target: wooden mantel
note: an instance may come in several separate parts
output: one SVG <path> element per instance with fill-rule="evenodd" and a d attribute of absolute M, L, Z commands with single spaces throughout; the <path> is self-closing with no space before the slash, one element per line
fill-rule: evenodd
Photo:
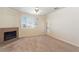
<path fill-rule="evenodd" d="M 4 42 L 4 32 L 15 31 L 17 32 L 17 37 L 16 37 L 17 39 L 19 34 L 18 30 L 19 32 L 18 27 L 14 27 L 12 28 L 0 28 L 0 43 L 3 42 Z"/>

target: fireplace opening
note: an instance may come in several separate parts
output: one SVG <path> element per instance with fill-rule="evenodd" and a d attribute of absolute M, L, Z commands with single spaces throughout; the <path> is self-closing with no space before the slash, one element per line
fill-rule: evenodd
<path fill-rule="evenodd" d="M 11 39 L 16 38 L 16 31 L 11 31 L 9 32 L 4 32 L 4 41 L 10 40 Z"/>

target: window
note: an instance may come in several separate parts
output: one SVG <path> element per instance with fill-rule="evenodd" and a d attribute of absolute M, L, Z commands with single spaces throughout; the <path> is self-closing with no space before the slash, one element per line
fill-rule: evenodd
<path fill-rule="evenodd" d="M 32 16 L 25 16 L 27 15 L 21 17 L 21 28 L 32 29 L 30 28 L 35 28 L 37 24 L 37 20 L 36 17 Z"/>

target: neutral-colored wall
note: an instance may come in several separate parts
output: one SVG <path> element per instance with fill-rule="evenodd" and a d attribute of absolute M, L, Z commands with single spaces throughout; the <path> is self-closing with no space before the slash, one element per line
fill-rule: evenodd
<path fill-rule="evenodd" d="M 19 25 L 18 19 L 19 15 L 18 17 L 18 12 L 13 10 L 9 8 L 7 8 L 1 7 L 0 10 L 0 28 L 13 27 L 18 27 L 19 26 L 18 23 Z"/>
<path fill-rule="evenodd" d="M 47 34 L 51 36 L 64 41 L 70 43 L 74 45 L 79 46 L 79 8 L 75 7 L 71 8 L 64 8 L 57 10 L 53 12 L 47 16 L 48 28 L 48 33 Z"/>
<path fill-rule="evenodd" d="M 0 11 L 0 28 L 4 28 L 13 27 L 19 27 L 19 37 L 33 36 L 38 35 L 44 34 L 45 24 L 45 19 L 46 21 L 45 16 L 39 16 L 38 25 L 36 28 L 32 29 L 21 29 L 20 24 L 20 20 L 22 15 L 29 15 L 27 13 L 23 13 L 14 9 L 10 8 L 6 8 L 4 7 L 2 8 L 1 6 Z"/>

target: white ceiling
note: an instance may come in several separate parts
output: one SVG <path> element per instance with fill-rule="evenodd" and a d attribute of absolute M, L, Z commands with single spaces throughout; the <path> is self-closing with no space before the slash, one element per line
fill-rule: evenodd
<path fill-rule="evenodd" d="M 38 7 L 39 9 L 39 15 L 46 15 L 52 12 L 57 8 L 54 7 Z M 18 10 L 22 12 L 25 12 L 31 14 L 35 14 L 34 11 L 35 13 L 34 9 L 35 11 L 35 7 L 15 7 L 14 9 Z"/>

